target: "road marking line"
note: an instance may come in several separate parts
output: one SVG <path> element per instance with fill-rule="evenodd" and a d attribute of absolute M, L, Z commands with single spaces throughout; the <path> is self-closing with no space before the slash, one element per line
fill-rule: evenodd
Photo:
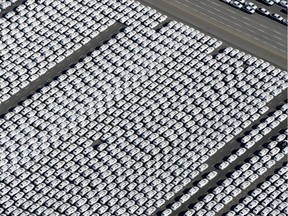
<path fill-rule="evenodd" d="M 275 55 L 286 59 L 286 51 L 283 53 L 281 53 L 285 55 L 281 55 L 279 52 L 275 52 L 275 50 L 272 50 L 266 47 L 264 47 L 257 43 L 253 42 L 250 40 L 238 34 L 233 33 L 235 32 L 228 31 L 230 30 L 225 28 L 219 27 L 217 28 L 219 28 L 226 32 L 230 33 L 230 34 L 235 36 L 233 37 L 237 37 L 256 46 L 269 52 L 274 54 Z M 166 0 L 161 0 L 163 1 L 168 4 L 169 4 L 174 7 L 175 7 L 181 11 L 183 11 L 193 16 L 197 16 L 195 14 L 191 13 L 191 9 L 197 12 L 199 12 L 191 7 L 189 11 L 185 10 L 185 8 L 177 6 L 177 4 L 173 4 L 173 2 L 170 2 Z M 209 20 L 198 17 L 200 19 L 205 22 L 209 23 L 211 25 L 215 26 L 215 23 L 213 23 L 209 22 Z M 177 0 L 174 0 L 178 3 L 180 3 L 180 5 L 186 6 Z M 194 24 L 186 20 L 189 23 L 193 25 Z M 201 29 L 201 27 L 197 26 L 197 28 Z M 170 11 L 170 15 L 172 15 Z M 206 14 L 205 16 L 207 16 Z M 223 26 L 225 26 L 224 24 Z M 212 34 L 211 32 L 210 34 Z"/>
<path fill-rule="evenodd" d="M 246 29 L 246 31 L 252 32 L 251 33 L 256 35 L 252 36 L 253 37 L 261 37 L 267 40 L 275 43 L 282 47 L 283 47 L 287 48 L 281 43 L 277 42 L 274 40 L 270 38 L 263 35 L 256 34 L 258 33 L 252 30 L 253 29 L 255 29 L 254 27 L 245 22 L 244 22 L 247 26 L 251 27 L 252 29 L 251 29 L 244 28 L 246 27 L 238 24 L 239 23 L 233 22 L 233 24 L 245 29 L 245 30 L 243 29 L 243 33 Z M 209 10 L 207 10 L 204 8 L 196 4 L 193 4 L 193 5 L 206 11 L 211 14 L 215 15 L 220 18 L 225 20 L 230 23 L 231 23 L 231 20 L 224 18 L 226 17 L 220 16 Z M 197 10 L 196 10 L 188 5 L 182 3 L 180 4 L 191 9 L 205 16 L 207 16 L 207 15 Z M 232 19 L 239 20 L 235 17 L 231 16 Z M 189 4 L 190 2 L 188 0 L 184 0 Z M 180 2 L 176 0 L 178 3 Z M 199 3 L 203 4 L 202 2 Z M 209 18 L 211 18 L 210 15 Z M 214 7 L 213 9 L 215 9 Z M 220 12 L 221 14 L 221 11 Z"/>
<path fill-rule="evenodd" d="M 282 39 L 277 36 L 273 36 L 276 38 L 280 40 Z"/>
<path fill-rule="evenodd" d="M 220 6 L 220 5 L 214 2 L 211 3 L 218 6 Z"/>
<path fill-rule="evenodd" d="M 218 12 L 222 13 L 222 10 L 219 10 L 210 6 L 211 5 L 205 5 L 213 9 L 218 11 Z M 238 14 L 240 17 L 249 21 L 252 21 L 246 17 L 239 14 Z M 252 27 L 251 28 L 259 30 L 259 28 L 256 28 L 252 25 L 248 24 L 248 26 Z M 271 29 L 267 27 L 263 25 L 262 25 L 259 23 L 262 27 L 268 30 L 269 30 Z M 226 8 L 224 9 L 227 10 L 235 14 L 237 13 L 231 10 Z M 236 20 L 240 20 L 236 17 L 230 16 Z M 274 32 L 276 32 L 280 35 L 282 36 L 284 34 L 282 34 L 277 31 Z M 192 2 L 190 2 L 186 0 L 185 0 L 186 2 L 190 3 Z M 200 0 L 200 4 L 203 4 L 202 0 L 201 2 Z M 212 2 L 211 2 L 212 4 L 214 3 Z M 287 40 L 285 39 L 284 39 L 285 41 Z M 189 6 L 188 4 L 187 6 Z M 203 7 L 202 9 L 204 9 Z"/>
<path fill-rule="evenodd" d="M 221 12 L 220 10 L 215 8 L 216 11 Z"/>

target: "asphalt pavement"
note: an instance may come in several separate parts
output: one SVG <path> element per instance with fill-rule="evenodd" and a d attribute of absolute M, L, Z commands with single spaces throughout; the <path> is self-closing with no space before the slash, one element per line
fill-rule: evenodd
<path fill-rule="evenodd" d="M 285 29 L 284 25 L 277 22 L 261 15 L 257 14 L 250 15 L 238 9 L 232 7 L 220 1 L 183 0 L 175 0 L 176 3 L 182 4 L 186 7 L 189 7 L 189 9 L 204 13 L 217 23 L 218 22 L 229 27 L 238 32 L 254 38 L 266 44 L 279 49 L 281 51 L 286 52 L 286 36 Z"/>
<path fill-rule="evenodd" d="M 217 37 L 228 45 L 253 54 L 270 62 L 284 69 L 287 65 L 287 27 L 284 25 L 273 20 L 256 13 L 252 15 L 248 14 L 229 5 L 219 0 L 166 0 L 140 0 L 145 4 L 155 8 L 172 18 L 190 25 L 204 32 Z M 255 3 L 258 5 L 261 3 L 257 2 Z"/>

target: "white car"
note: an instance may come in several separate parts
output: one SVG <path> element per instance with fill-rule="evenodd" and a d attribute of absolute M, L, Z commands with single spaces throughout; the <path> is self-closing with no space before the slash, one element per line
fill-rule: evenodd
<path fill-rule="evenodd" d="M 229 195 L 227 196 L 222 199 L 222 203 L 226 205 L 227 204 L 233 200 L 233 197 Z"/>
<path fill-rule="evenodd" d="M 237 8 L 240 9 L 243 7 L 243 3 L 242 5 L 239 1 L 234 1 L 236 0 L 230 2 L 230 3 L 232 6 Z"/>
<path fill-rule="evenodd" d="M 218 169 L 219 168 L 220 170 L 224 170 L 227 166 L 228 168 L 229 162 L 225 161 L 224 161 L 219 165 Z"/>
<path fill-rule="evenodd" d="M 235 154 L 233 154 L 231 155 L 227 158 L 228 163 L 229 162 L 230 163 L 234 162 L 237 158 L 238 156 Z"/>
<path fill-rule="evenodd" d="M 193 209 L 189 209 L 189 210 L 185 212 L 184 216 L 191 216 L 195 215 L 195 212 L 197 212 Z"/>
<path fill-rule="evenodd" d="M 263 8 L 259 8 L 258 7 L 257 12 L 263 15 L 268 16 L 270 15 L 270 13 L 267 9 Z"/>
<path fill-rule="evenodd" d="M 243 10 L 250 14 L 254 14 L 255 12 L 255 11 L 252 7 L 248 5 L 244 5 L 243 8 Z"/>
<path fill-rule="evenodd" d="M 216 177 L 218 173 L 215 171 L 213 171 L 209 173 L 206 177 L 208 180 L 211 180 Z"/>
<path fill-rule="evenodd" d="M 213 44 L 213 48 L 215 48 L 215 49 L 221 46 L 223 43 L 222 41 L 217 41 Z"/>
<path fill-rule="evenodd" d="M 172 210 L 171 209 L 167 209 L 163 211 L 161 215 L 162 216 L 168 216 L 172 214 Z"/>
<path fill-rule="evenodd" d="M 244 154 L 246 151 L 246 149 L 242 147 L 243 148 L 239 148 L 236 153 L 236 155 L 240 156 Z"/>
<path fill-rule="evenodd" d="M 248 181 L 244 181 L 240 186 L 241 189 L 243 190 L 247 188 L 248 187 L 250 186 L 248 185 L 252 184 Z"/>
<path fill-rule="evenodd" d="M 254 3 L 250 2 L 245 2 L 245 6 L 246 5 L 250 7 L 255 11 L 257 8 L 257 7 Z"/>
<path fill-rule="evenodd" d="M 203 199 L 204 202 L 207 203 L 211 201 L 214 197 L 216 195 L 212 194 L 207 194 Z"/>
<path fill-rule="evenodd" d="M 267 168 L 266 167 L 263 167 L 259 168 L 256 172 L 259 176 L 263 174 L 267 171 Z"/>
<path fill-rule="evenodd" d="M 271 13 L 270 16 L 271 18 L 277 21 L 281 22 L 283 19 L 283 17 L 276 13 Z"/>
<path fill-rule="evenodd" d="M 239 188 L 235 188 L 231 193 L 232 196 L 235 197 L 241 193 L 241 189 Z"/>
<path fill-rule="evenodd" d="M 227 55 L 234 49 L 232 47 L 228 47 L 226 48 L 225 48 L 223 52 L 224 54 L 220 55 L 222 54 L 218 54 L 217 57 L 218 55 L 221 59 L 224 55 L 225 54 Z M 220 59 L 215 58 L 218 60 Z M 220 56 L 221 56 L 222 57 L 220 57 Z"/>
<path fill-rule="evenodd" d="M 263 3 L 268 5 L 271 6 L 275 3 L 274 2 L 273 0 L 261 0 Z"/>
<path fill-rule="evenodd" d="M 229 185 L 225 188 L 224 192 L 226 195 L 230 194 L 232 190 L 233 191 L 236 187 L 233 185 Z"/>
<path fill-rule="evenodd" d="M 279 142 L 280 142 L 286 139 L 286 135 L 282 134 L 278 136 L 277 135 L 276 141 Z"/>
<path fill-rule="evenodd" d="M 201 188 L 205 186 L 208 182 L 208 179 L 203 179 L 199 181 L 197 185 L 200 189 Z"/>
<path fill-rule="evenodd" d="M 279 5 L 285 8 L 288 8 L 288 2 L 285 0 L 283 0 L 279 2 Z"/>
<path fill-rule="evenodd" d="M 182 203 L 178 201 L 174 203 L 173 204 L 171 207 L 172 210 L 174 211 L 178 209 L 182 204 Z"/>
<path fill-rule="evenodd" d="M 193 207 L 194 210 L 198 211 L 203 208 L 203 206 L 206 204 L 202 201 L 200 201 L 196 203 Z"/>
<path fill-rule="evenodd" d="M 213 207 L 213 209 L 215 212 L 219 212 L 224 206 L 224 204 L 220 203 L 219 203 Z"/>

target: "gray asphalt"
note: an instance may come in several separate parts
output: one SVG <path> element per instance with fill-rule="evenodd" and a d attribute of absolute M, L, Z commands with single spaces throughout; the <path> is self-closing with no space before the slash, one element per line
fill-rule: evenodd
<path fill-rule="evenodd" d="M 188 210 L 190 205 L 200 200 L 200 197 L 204 196 L 209 190 L 217 185 L 218 179 L 225 179 L 226 174 L 234 169 L 234 167 L 241 163 L 250 155 L 258 149 L 261 148 L 262 144 L 270 141 L 270 137 L 274 136 L 276 132 L 286 127 L 286 121 L 282 122 L 277 128 L 262 138 L 261 142 L 258 142 L 243 155 L 239 157 L 225 169 L 222 171 L 218 169 L 216 165 L 222 162 L 222 159 L 232 154 L 235 150 L 239 149 L 242 145 L 239 139 L 244 136 L 244 134 L 251 130 L 257 125 L 265 119 L 272 113 L 276 110 L 276 108 L 282 105 L 287 97 L 287 93 L 288 92 L 284 91 L 272 100 L 266 105 L 269 107 L 269 111 L 268 111 L 257 120 L 239 134 L 230 142 L 223 148 L 206 161 L 209 166 L 206 170 L 198 175 L 194 180 L 167 202 L 163 206 L 157 210 L 154 215 L 160 216 L 163 211 L 172 204 L 176 201 L 192 187 L 196 185 L 206 174 L 214 170 L 218 172 L 216 178 L 211 181 L 207 185 L 203 187 L 176 211 L 172 214 L 177 215 L 184 211 Z M 262 177 L 261 177 L 256 181 L 261 181 Z"/>
<path fill-rule="evenodd" d="M 282 24 L 258 14 L 250 15 L 244 12 L 234 8 L 227 4 L 219 0 L 175 0 L 171 1 L 167 0 L 159 0 L 155 1 L 151 0 L 141 0 L 141 2 L 157 9 L 170 17 L 183 22 L 204 32 L 215 36 L 230 46 L 236 47 L 242 50 L 246 51 L 275 64 L 282 68 L 286 68 L 287 64 L 287 31 L 287 27 Z M 257 2 L 258 6 L 261 3 Z"/>
<path fill-rule="evenodd" d="M 87 44 L 83 45 L 80 49 L 74 52 L 54 67 L 49 70 L 44 74 L 24 88 L 16 94 L 12 96 L 6 101 L 0 105 L 0 115 L 4 115 L 6 113 L 11 109 L 16 106 L 38 90 L 46 84 L 52 81 L 56 77 L 60 75 L 72 65 L 77 63 L 80 60 L 85 57 L 88 53 L 93 51 L 97 47 L 104 43 L 104 42 L 108 40 L 114 35 L 118 33 L 121 29 L 127 27 L 120 23 L 116 22 L 111 26 L 94 38 L 90 40 Z"/>
<path fill-rule="evenodd" d="M 194 8 L 198 12 L 202 14 L 203 12 L 207 16 L 214 21 L 231 28 L 236 31 L 243 34 L 247 35 L 249 37 L 254 38 L 266 44 L 276 48 L 281 51 L 286 52 L 286 36 L 285 31 L 286 29 L 283 24 L 277 23 L 275 21 L 258 14 L 249 15 L 220 1 L 183 0 L 176 0 L 174 1 L 182 5 L 190 9 Z"/>

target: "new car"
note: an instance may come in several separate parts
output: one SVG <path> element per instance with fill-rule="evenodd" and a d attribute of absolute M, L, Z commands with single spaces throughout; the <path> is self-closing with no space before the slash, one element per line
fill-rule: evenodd
<path fill-rule="evenodd" d="M 270 17 L 275 20 L 280 22 L 283 21 L 283 17 L 276 13 L 272 13 L 271 12 Z"/>
<path fill-rule="evenodd" d="M 270 13 L 267 9 L 263 8 L 259 8 L 258 7 L 257 12 L 263 15 L 268 16 L 270 15 Z"/>
<path fill-rule="evenodd" d="M 236 0 L 230 2 L 230 3 L 232 6 L 237 8 L 240 9 L 243 7 L 243 3 L 242 5 L 239 1 L 234 1 Z"/>

